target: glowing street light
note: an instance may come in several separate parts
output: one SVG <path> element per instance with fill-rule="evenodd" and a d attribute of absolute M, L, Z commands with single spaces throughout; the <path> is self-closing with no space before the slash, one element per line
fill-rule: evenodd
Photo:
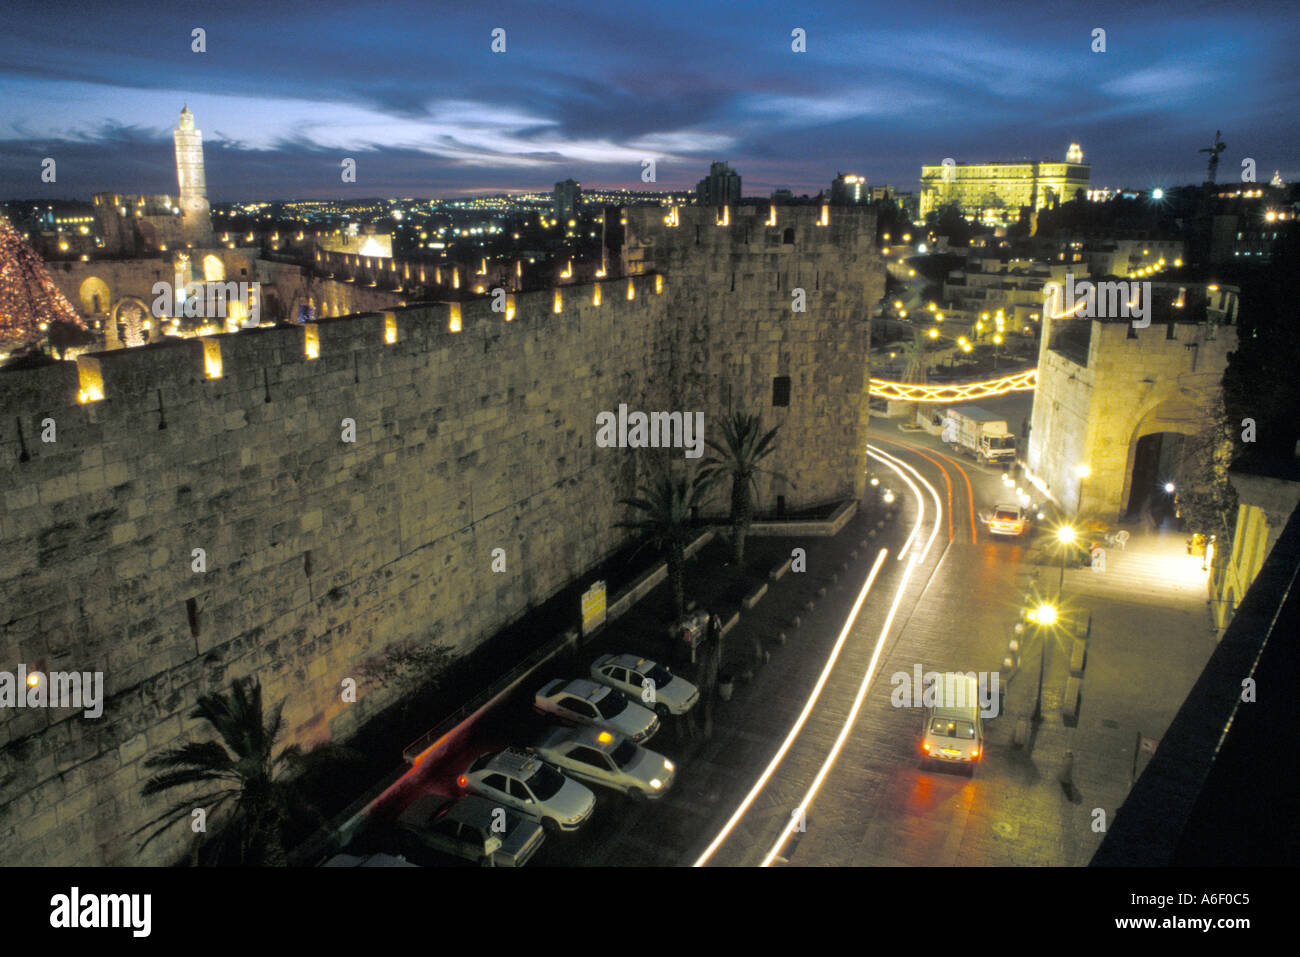
<path fill-rule="evenodd" d="M 1167 482 L 1164 486 L 1164 489 L 1167 494 L 1173 494 L 1176 490 L 1175 484 L 1171 482 Z"/>
<path fill-rule="evenodd" d="M 1042 720 L 1042 691 L 1045 669 L 1045 661 L 1048 635 L 1045 630 L 1052 628 L 1058 620 L 1058 612 L 1056 607 L 1049 603 L 1041 603 L 1028 613 L 1027 617 L 1038 626 L 1036 630 L 1040 643 L 1040 664 L 1036 696 L 1036 701 L 1032 719 L 1035 724 Z"/>

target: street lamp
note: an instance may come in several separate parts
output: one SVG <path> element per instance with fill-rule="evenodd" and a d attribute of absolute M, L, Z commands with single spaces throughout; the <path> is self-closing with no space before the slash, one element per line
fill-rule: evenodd
<path fill-rule="evenodd" d="M 1036 630 L 1040 643 L 1040 666 L 1038 678 L 1035 707 L 1032 718 L 1035 723 L 1041 722 L 1042 716 L 1042 691 L 1044 679 L 1047 635 L 1046 629 L 1050 629 L 1057 622 L 1057 610 L 1055 606 L 1049 603 L 1042 603 L 1028 613 L 1028 619 L 1037 625 Z"/>
<path fill-rule="evenodd" d="M 1076 540 L 1076 532 L 1073 526 L 1066 524 L 1057 529 L 1056 535 L 1061 547 L 1061 557 L 1057 601 L 1061 600 L 1063 589 L 1063 581 L 1066 553 Z"/>

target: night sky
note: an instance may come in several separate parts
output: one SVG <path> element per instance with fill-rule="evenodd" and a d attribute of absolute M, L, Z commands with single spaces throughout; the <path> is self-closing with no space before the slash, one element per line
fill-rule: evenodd
<path fill-rule="evenodd" d="M 209 196 L 213 200 L 452 195 L 542 188 L 571 176 L 587 186 L 663 189 L 693 186 L 714 159 L 727 159 L 743 175 L 745 195 L 762 195 L 779 185 L 815 194 L 840 170 L 915 190 L 922 162 L 1062 158 L 1070 141 L 1081 142 L 1095 185 L 1150 187 L 1203 180 L 1206 147 L 1218 127 L 1226 144 L 1219 181 L 1238 178 L 1243 156 L 1256 159 L 1259 178 L 1299 176 L 1296 49 L 1300 47 L 1300 4 L 1069 2 L 923 3 L 655 2 L 336 2 L 44 2 L 8 2 L 0 42 L 0 197 L 89 198 L 94 191 L 176 192 L 171 130 L 187 102 L 204 136 Z M 357 183 L 341 183 L 339 162 L 346 155 L 357 159 Z M 41 183 L 40 162 L 47 155 L 58 161 L 58 183 Z M 642 158 L 657 159 L 657 184 L 641 183 Z M 791 30 L 806 29 L 808 53 L 791 52 Z M 192 28 L 206 29 L 207 53 L 191 53 Z M 506 29 L 507 53 L 489 51 L 494 27 Z M 1095 27 L 1105 28 L 1107 53 L 1090 52 Z"/>

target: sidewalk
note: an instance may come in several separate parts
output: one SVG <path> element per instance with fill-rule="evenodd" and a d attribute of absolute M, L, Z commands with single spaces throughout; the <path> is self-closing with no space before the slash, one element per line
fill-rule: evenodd
<path fill-rule="evenodd" d="M 1185 533 L 1130 524 L 1131 537 L 1126 549 L 1107 549 L 1105 572 L 1097 572 L 1088 567 L 1065 570 L 1062 605 L 1085 622 L 1092 615 L 1092 633 L 1083 681 L 1078 727 L 1066 728 L 1061 715 L 1063 692 L 1069 673 L 1070 641 L 1061 639 L 1050 646 L 1043 695 L 1043 719 L 1028 749 L 1013 752 L 1026 769 L 1035 768 L 1038 784 L 1030 789 L 1034 804 L 1064 800 L 1058 777 L 1068 750 L 1074 753 L 1073 778 L 1080 800 L 1071 808 L 1062 804 L 1060 859 L 1040 861 L 1044 864 L 1086 866 L 1104 836 L 1093 828 L 1097 808 L 1104 810 L 1107 827 L 1130 788 L 1137 735 L 1159 740 L 1211 655 L 1217 641 L 1207 602 L 1206 573 L 1201 570 L 1202 557 L 1186 554 Z M 1037 647 L 1030 644 L 1006 704 L 1009 721 L 997 723 L 1009 734 L 1018 716 L 1032 714 L 1038 659 Z M 1022 565 L 1023 582 L 1045 596 L 1055 596 L 1059 567 Z M 1139 775 L 1149 757 L 1141 755 L 1136 769 Z"/>

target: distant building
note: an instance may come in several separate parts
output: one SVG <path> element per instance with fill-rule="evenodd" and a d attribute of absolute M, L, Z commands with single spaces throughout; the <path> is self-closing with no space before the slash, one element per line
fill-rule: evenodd
<path fill-rule="evenodd" d="M 712 162 L 708 176 L 697 183 L 696 192 L 697 202 L 702 205 L 720 206 L 738 204 L 741 197 L 741 176 L 732 170 L 727 162 Z"/>
<path fill-rule="evenodd" d="M 190 246 L 206 246 L 211 244 L 212 232 L 210 208 L 206 193 L 205 169 L 201 131 L 195 127 L 193 113 L 186 107 L 181 111 L 178 128 L 173 131 L 178 182 L 180 192 L 178 204 L 180 212 L 183 241 Z"/>
<path fill-rule="evenodd" d="M 893 201 L 896 197 L 894 187 L 887 185 L 882 185 L 878 186 L 871 186 L 868 190 L 869 199 L 873 202 L 888 201 Z"/>
<path fill-rule="evenodd" d="M 838 173 L 831 185 L 830 204 L 838 206 L 864 204 L 870 200 L 866 178 L 858 175 Z"/>
<path fill-rule="evenodd" d="M 1297 213 L 1283 186 L 1239 183 L 1213 187 L 1210 199 L 1211 221 L 1209 240 L 1209 261 L 1213 264 L 1266 262 L 1271 258 L 1273 246 L 1286 227 L 1295 220 Z"/>
<path fill-rule="evenodd" d="M 175 153 L 179 194 L 175 196 L 164 194 L 129 195 L 101 192 L 93 197 L 95 215 L 103 241 L 103 251 L 110 255 L 134 256 L 147 251 L 207 247 L 214 245 L 209 202 L 207 198 L 201 132 L 194 125 L 193 114 L 186 108 L 181 112 L 179 126 L 174 132 Z"/>
<path fill-rule="evenodd" d="M 962 163 L 922 166 L 919 218 L 947 204 L 955 202 L 967 220 L 989 224 L 1007 224 L 1019 221 L 1022 208 L 1030 210 L 1031 215 L 1041 209 L 1074 200 L 1081 191 L 1085 196 L 1089 187 L 1090 167 L 1082 161 L 1082 151 L 1077 144 L 1071 144 L 1065 162 L 1002 162 L 983 164 Z"/>
<path fill-rule="evenodd" d="M 581 191 L 580 184 L 571 179 L 556 183 L 552 195 L 552 206 L 554 217 L 562 223 L 574 218 L 577 209 L 581 201 Z"/>

